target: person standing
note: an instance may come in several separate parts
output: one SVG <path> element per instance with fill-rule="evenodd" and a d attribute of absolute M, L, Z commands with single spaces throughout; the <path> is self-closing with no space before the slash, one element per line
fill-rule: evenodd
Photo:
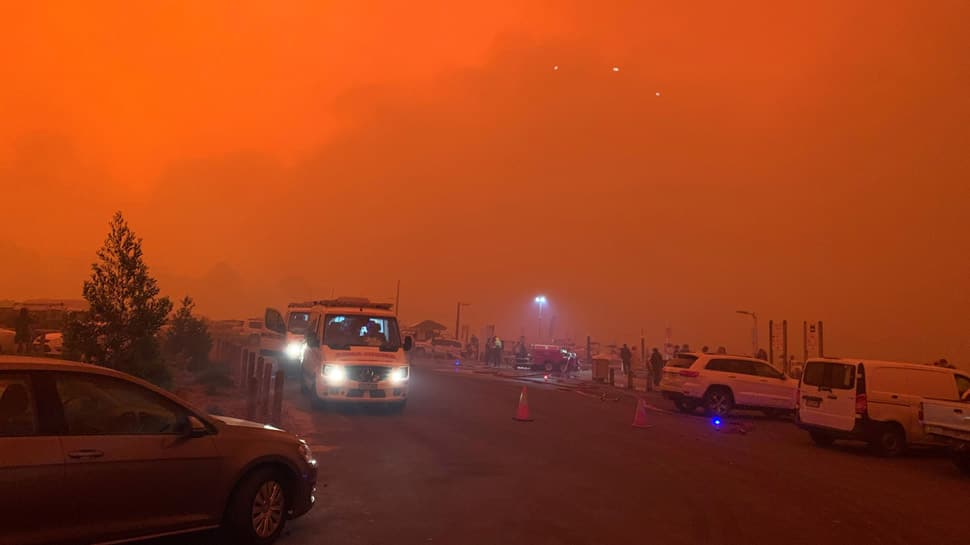
<path fill-rule="evenodd" d="M 488 337 L 485 342 L 484 349 L 484 361 L 488 367 L 491 365 L 493 360 L 494 340 L 494 337 Z"/>
<path fill-rule="evenodd" d="M 656 347 L 652 349 L 649 361 L 654 386 L 659 386 L 664 363 L 662 356 Z"/>
<path fill-rule="evenodd" d="M 496 335 L 495 340 L 494 354 L 495 364 L 496 367 L 501 367 L 503 356 L 503 343 L 501 339 Z"/>
<path fill-rule="evenodd" d="M 31 322 L 28 310 L 25 308 L 21 308 L 15 322 L 15 337 L 14 341 L 16 345 L 16 350 L 18 354 L 29 354 L 31 350 Z"/>
<path fill-rule="evenodd" d="M 631 367 L 632 354 L 628 346 L 624 343 L 621 348 L 620 355 L 622 366 L 622 371 L 624 375 L 628 375 Z"/>

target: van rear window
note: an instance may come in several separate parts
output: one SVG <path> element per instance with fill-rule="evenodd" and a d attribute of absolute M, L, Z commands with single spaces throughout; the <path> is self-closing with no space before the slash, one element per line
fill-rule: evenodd
<path fill-rule="evenodd" d="M 669 361 L 666 365 L 666 367 L 681 368 L 687 368 L 691 367 L 696 360 L 697 356 L 682 355 L 674 358 Z"/>
<path fill-rule="evenodd" d="M 855 382 L 856 366 L 851 364 L 847 364 L 832 362 L 808 362 L 803 370 L 802 383 L 806 385 L 837 389 L 843 389 L 848 390 L 855 387 Z"/>

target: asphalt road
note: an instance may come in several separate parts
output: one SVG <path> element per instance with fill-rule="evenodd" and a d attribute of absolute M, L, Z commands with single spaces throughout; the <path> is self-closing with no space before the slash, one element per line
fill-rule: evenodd
<path fill-rule="evenodd" d="M 650 410 L 650 429 L 631 428 L 634 400 L 604 401 L 540 384 L 528 387 L 533 423 L 516 422 L 512 418 L 522 383 L 455 371 L 414 368 L 409 405 L 401 416 L 380 411 L 320 412 L 312 414 L 321 469 L 318 505 L 306 516 L 290 523 L 280 545 L 357 544 L 621 544 L 625 543 L 688 544 L 962 544 L 970 543 L 970 526 L 966 510 L 970 481 L 958 473 L 940 452 L 923 452 L 892 460 L 872 457 L 860 446 L 850 444 L 820 449 L 789 421 L 769 419 L 753 414 L 737 418 L 753 426 L 746 435 L 714 430 L 707 418 Z M 169 545 L 207 541 L 204 537 L 165 542 Z M 657 397 L 649 397 L 650 404 L 665 410 L 669 406 Z"/>

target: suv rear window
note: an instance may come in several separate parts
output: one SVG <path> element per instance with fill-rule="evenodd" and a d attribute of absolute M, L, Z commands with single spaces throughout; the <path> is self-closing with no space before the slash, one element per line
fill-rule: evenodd
<path fill-rule="evenodd" d="M 690 368 L 697 359 L 697 356 L 685 355 L 680 355 L 670 360 L 666 365 L 666 367 L 681 368 Z"/>
<path fill-rule="evenodd" d="M 855 384 L 856 365 L 833 362 L 808 362 L 803 370 L 802 383 L 806 385 L 847 390 L 854 388 Z"/>

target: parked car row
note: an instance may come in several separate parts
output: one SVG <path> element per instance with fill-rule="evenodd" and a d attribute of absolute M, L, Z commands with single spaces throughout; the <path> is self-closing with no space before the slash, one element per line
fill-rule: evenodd
<path fill-rule="evenodd" d="M 25 356 L 0 356 L 0 486 L 0 512 L 3 516 L 0 545 L 24 545 L 58 543 L 118 543 L 158 536 L 221 528 L 234 544 L 269 545 L 282 533 L 286 521 L 306 513 L 313 506 L 318 465 L 308 445 L 292 435 L 272 426 L 206 414 L 167 392 L 122 373 L 94 365 Z"/>
<path fill-rule="evenodd" d="M 970 376 L 958 370 L 917 364 L 855 359 L 819 358 L 806 361 L 799 381 L 787 376 L 764 361 L 748 357 L 717 354 L 682 353 L 665 365 L 660 386 L 662 395 L 673 402 L 679 410 L 690 413 L 701 407 L 710 415 L 723 416 L 735 409 L 756 409 L 771 415 L 793 413 L 797 425 L 808 432 L 814 443 L 825 446 L 837 440 L 866 441 L 874 452 L 884 456 L 897 456 L 913 445 L 940 445 L 959 438 L 970 439 L 970 431 L 965 427 L 970 421 Z M 933 415 L 950 414 L 949 425 L 935 421 L 929 429 L 925 428 L 920 407 L 933 407 Z M 964 452 L 968 448 L 964 442 L 956 445 Z"/>

